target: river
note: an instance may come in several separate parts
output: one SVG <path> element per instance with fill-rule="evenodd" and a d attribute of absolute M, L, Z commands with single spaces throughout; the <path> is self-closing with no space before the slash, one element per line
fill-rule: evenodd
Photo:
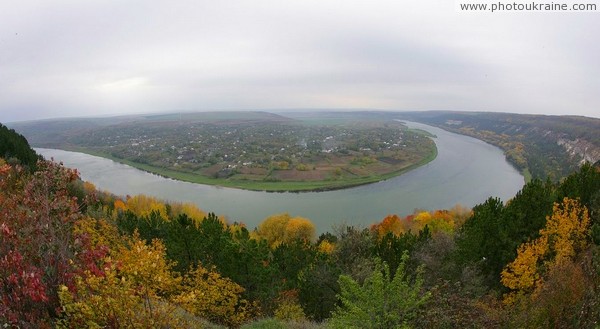
<path fill-rule="evenodd" d="M 432 162 L 397 177 L 380 182 L 348 189 L 323 192 L 291 193 L 273 193 L 250 191 L 188 183 L 157 176 L 111 160 L 81 153 L 52 149 L 35 149 L 45 158 L 63 162 L 65 166 L 78 169 L 82 179 L 93 183 L 98 189 L 106 190 L 118 195 L 148 194 L 166 200 L 195 203 L 204 210 L 226 216 L 230 221 L 244 222 L 250 230 L 270 215 L 284 212 L 308 218 L 315 224 L 319 233 L 332 230 L 332 226 L 343 223 L 363 227 L 382 220 L 388 214 L 408 215 L 416 209 L 432 210 L 450 208 L 456 204 L 471 207 L 486 200 L 489 196 L 498 197 L 505 201 L 511 198 L 523 187 L 524 177 L 507 162 L 501 150 L 494 146 L 473 138 L 448 132 L 438 128 L 409 121 L 408 127 L 425 130 L 437 136 L 434 140 L 438 149 L 438 156 Z"/>

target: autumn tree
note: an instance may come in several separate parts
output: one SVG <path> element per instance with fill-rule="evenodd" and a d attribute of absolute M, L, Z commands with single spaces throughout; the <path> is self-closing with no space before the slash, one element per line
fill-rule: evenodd
<path fill-rule="evenodd" d="M 129 237 L 120 237 L 125 240 L 111 247 L 104 256 L 95 260 L 100 270 L 86 269 L 75 277 L 75 287 L 61 286 L 59 290 L 62 312 L 57 328 L 97 327 L 114 328 L 182 327 L 186 325 L 186 320 L 177 317 L 175 304 L 170 303 L 171 297 L 180 291 L 180 278 L 172 270 L 173 264 L 166 259 L 165 246 L 158 240 L 154 240 L 148 245 L 137 234 Z M 94 232 L 95 228 L 88 223 L 83 228 L 93 236 L 101 237 L 96 243 L 108 242 L 103 232 Z"/>
<path fill-rule="evenodd" d="M 237 327 L 255 316 L 256 306 L 241 297 L 245 289 L 231 280 L 222 276 L 213 269 L 209 270 L 201 266 L 197 266 L 184 277 L 183 286 L 179 295 L 174 298 L 174 301 L 190 312 L 213 322 L 225 325 L 229 327 Z"/>
<path fill-rule="evenodd" d="M 27 173 L 20 166 L 0 165 L 0 322 L 17 327 L 43 327 L 49 325 L 51 317 L 55 316 L 59 303 L 57 293 L 58 287 L 63 284 L 70 284 L 74 270 L 70 261 L 75 253 L 71 232 L 73 223 L 81 217 L 76 199 L 69 195 L 68 185 L 78 178 L 77 172 L 51 162 L 41 161 L 37 164 L 38 171 L 32 174 Z"/>
<path fill-rule="evenodd" d="M 265 239 L 273 249 L 282 243 L 293 243 L 294 241 L 301 240 L 312 242 L 315 238 L 316 230 L 313 224 L 308 219 L 300 217 L 292 217 L 287 213 L 278 214 L 270 216 L 260 223 L 256 231 L 257 238 Z"/>
<path fill-rule="evenodd" d="M 572 260 L 576 254 L 587 246 L 589 238 L 589 218 L 587 208 L 581 206 L 580 202 L 566 197 L 561 204 L 554 203 L 552 216 L 547 217 L 546 226 L 540 232 L 540 237 L 519 247 L 516 259 L 502 271 L 501 283 L 518 294 L 533 293 L 540 288 L 543 281 L 544 272 L 568 260 Z"/>
<path fill-rule="evenodd" d="M 371 229 L 380 239 L 390 233 L 394 235 L 399 235 L 403 233 L 407 230 L 406 227 L 406 222 L 401 219 L 398 215 L 395 214 L 386 216 L 380 223 L 372 224 Z"/>
<path fill-rule="evenodd" d="M 127 209 L 134 213 L 137 216 L 142 217 L 149 216 L 153 212 L 157 213 L 166 220 L 168 219 L 167 210 L 165 203 L 153 197 L 141 194 L 139 194 L 128 198 L 126 202 Z"/>
<path fill-rule="evenodd" d="M 513 307 L 512 317 L 513 325 L 521 327 L 577 327 L 584 321 L 593 322 L 594 315 L 598 319 L 599 313 L 589 312 L 587 303 L 597 303 L 599 298 L 591 296 L 597 295 L 600 284 L 597 270 L 586 269 L 593 260 L 593 250 L 589 249 L 590 220 L 587 209 L 577 200 L 564 198 L 562 203 L 554 203 L 552 215 L 548 216 L 545 227 L 541 230 L 538 238 L 520 246 L 515 260 L 507 265 L 502 273 L 502 283 L 512 291 L 505 296 L 505 302 Z M 590 295 L 587 291 L 597 291 Z"/>
<path fill-rule="evenodd" d="M 170 218 L 176 218 L 182 215 L 184 215 L 193 220 L 194 224 L 197 225 L 209 214 L 206 213 L 193 203 L 170 203 Z"/>

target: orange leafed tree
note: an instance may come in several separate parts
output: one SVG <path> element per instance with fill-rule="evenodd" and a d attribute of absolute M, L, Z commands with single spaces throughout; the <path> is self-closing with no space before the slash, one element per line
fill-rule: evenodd
<path fill-rule="evenodd" d="M 397 236 L 405 232 L 407 224 L 407 220 L 403 220 L 395 214 L 393 215 L 389 215 L 384 218 L 380 223 L 374 224 L 371 226 L 371 230 L 377 233 L 380 238 L 384 236 L 389 233 L 392 233 Z"/>
<path fill-rule="evenodd" d="M 452 233 L 458 225 L 461 225 L 470 214 L 470 210 L 457 205 L 450 210 L 421 211 L 417 211 L 413 214 L 402 218 L 395 214 L 386 216 L 381 222 L 371 226 L 371 230 L 376 233 L 378 237 L 382 237 L 389 233 L 398 236 L 409 231 L 415 233 L 423 229 L 427 225 L 432 233 L 443 232 Z"/>
<path fill-rule="evenodd" d="M 114 209 L 117 211 L 126 211 L 127 209 L 127 207 L 124 201 L 120 199 L 116 199 L 114 202 Z"/>

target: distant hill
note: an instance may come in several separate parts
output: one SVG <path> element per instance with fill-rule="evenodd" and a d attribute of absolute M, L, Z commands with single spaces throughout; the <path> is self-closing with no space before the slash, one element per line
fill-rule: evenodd
<path fill-rule="evenodd" d="M 10 129 L 2 124 L 0 124 L 0 157 L 10 162 L 17 162 L 28 167 L 32 170 L 36 169 L 36 164 L 39 157 L 35 151 L 30 146 L 27 139 L 12 129 Z"/>
<path fill-rule="evenodd" d="M 276 114 L 258 111 L 226 111 L 222 112 L 206 112 L 172 113 L 136 115 L 96 118 L 65 118 L 29 121 L 10 123 L 9 126 L 24 135 L 30 143 L 36 147 L 56 148 L 60 148 L 69 143 L 72 138 L 95 129 L 110 126 L 135 123 L 138 124 L 156 124 L 186 122 L 184 123 L 199 122 L 280 122 L 293 120 Z"/>

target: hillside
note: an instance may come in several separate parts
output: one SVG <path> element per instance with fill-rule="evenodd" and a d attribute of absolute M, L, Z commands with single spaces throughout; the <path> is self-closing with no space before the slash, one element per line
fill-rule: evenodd
<path fill-rule="evenodd" d="M 527 177 L 544 179 L 548 177 L 555 181 L 567 175 L 578 168 L 583 162 L 595 163 L 600 161 L 600 119 L 584 117 L 568 116 L 527 115 L 504 113 L 489 113 L 429 111 L 427 112 L 409 112 L 400 114 L 403 118 L 436 126 L 446 130 L 475 137 L 497 146 L 504 150 L 507 159 Z"/>
<path fill-rule="evenodd" d="M 12 129 L 10 129 L 0 123 L 0 158 L 3 158 L 13 163 L 19 163 L 35 171 L 37 160 L 38 162 L 39 157 L 36 153 L 30 146 L 26 138 Z"/>

